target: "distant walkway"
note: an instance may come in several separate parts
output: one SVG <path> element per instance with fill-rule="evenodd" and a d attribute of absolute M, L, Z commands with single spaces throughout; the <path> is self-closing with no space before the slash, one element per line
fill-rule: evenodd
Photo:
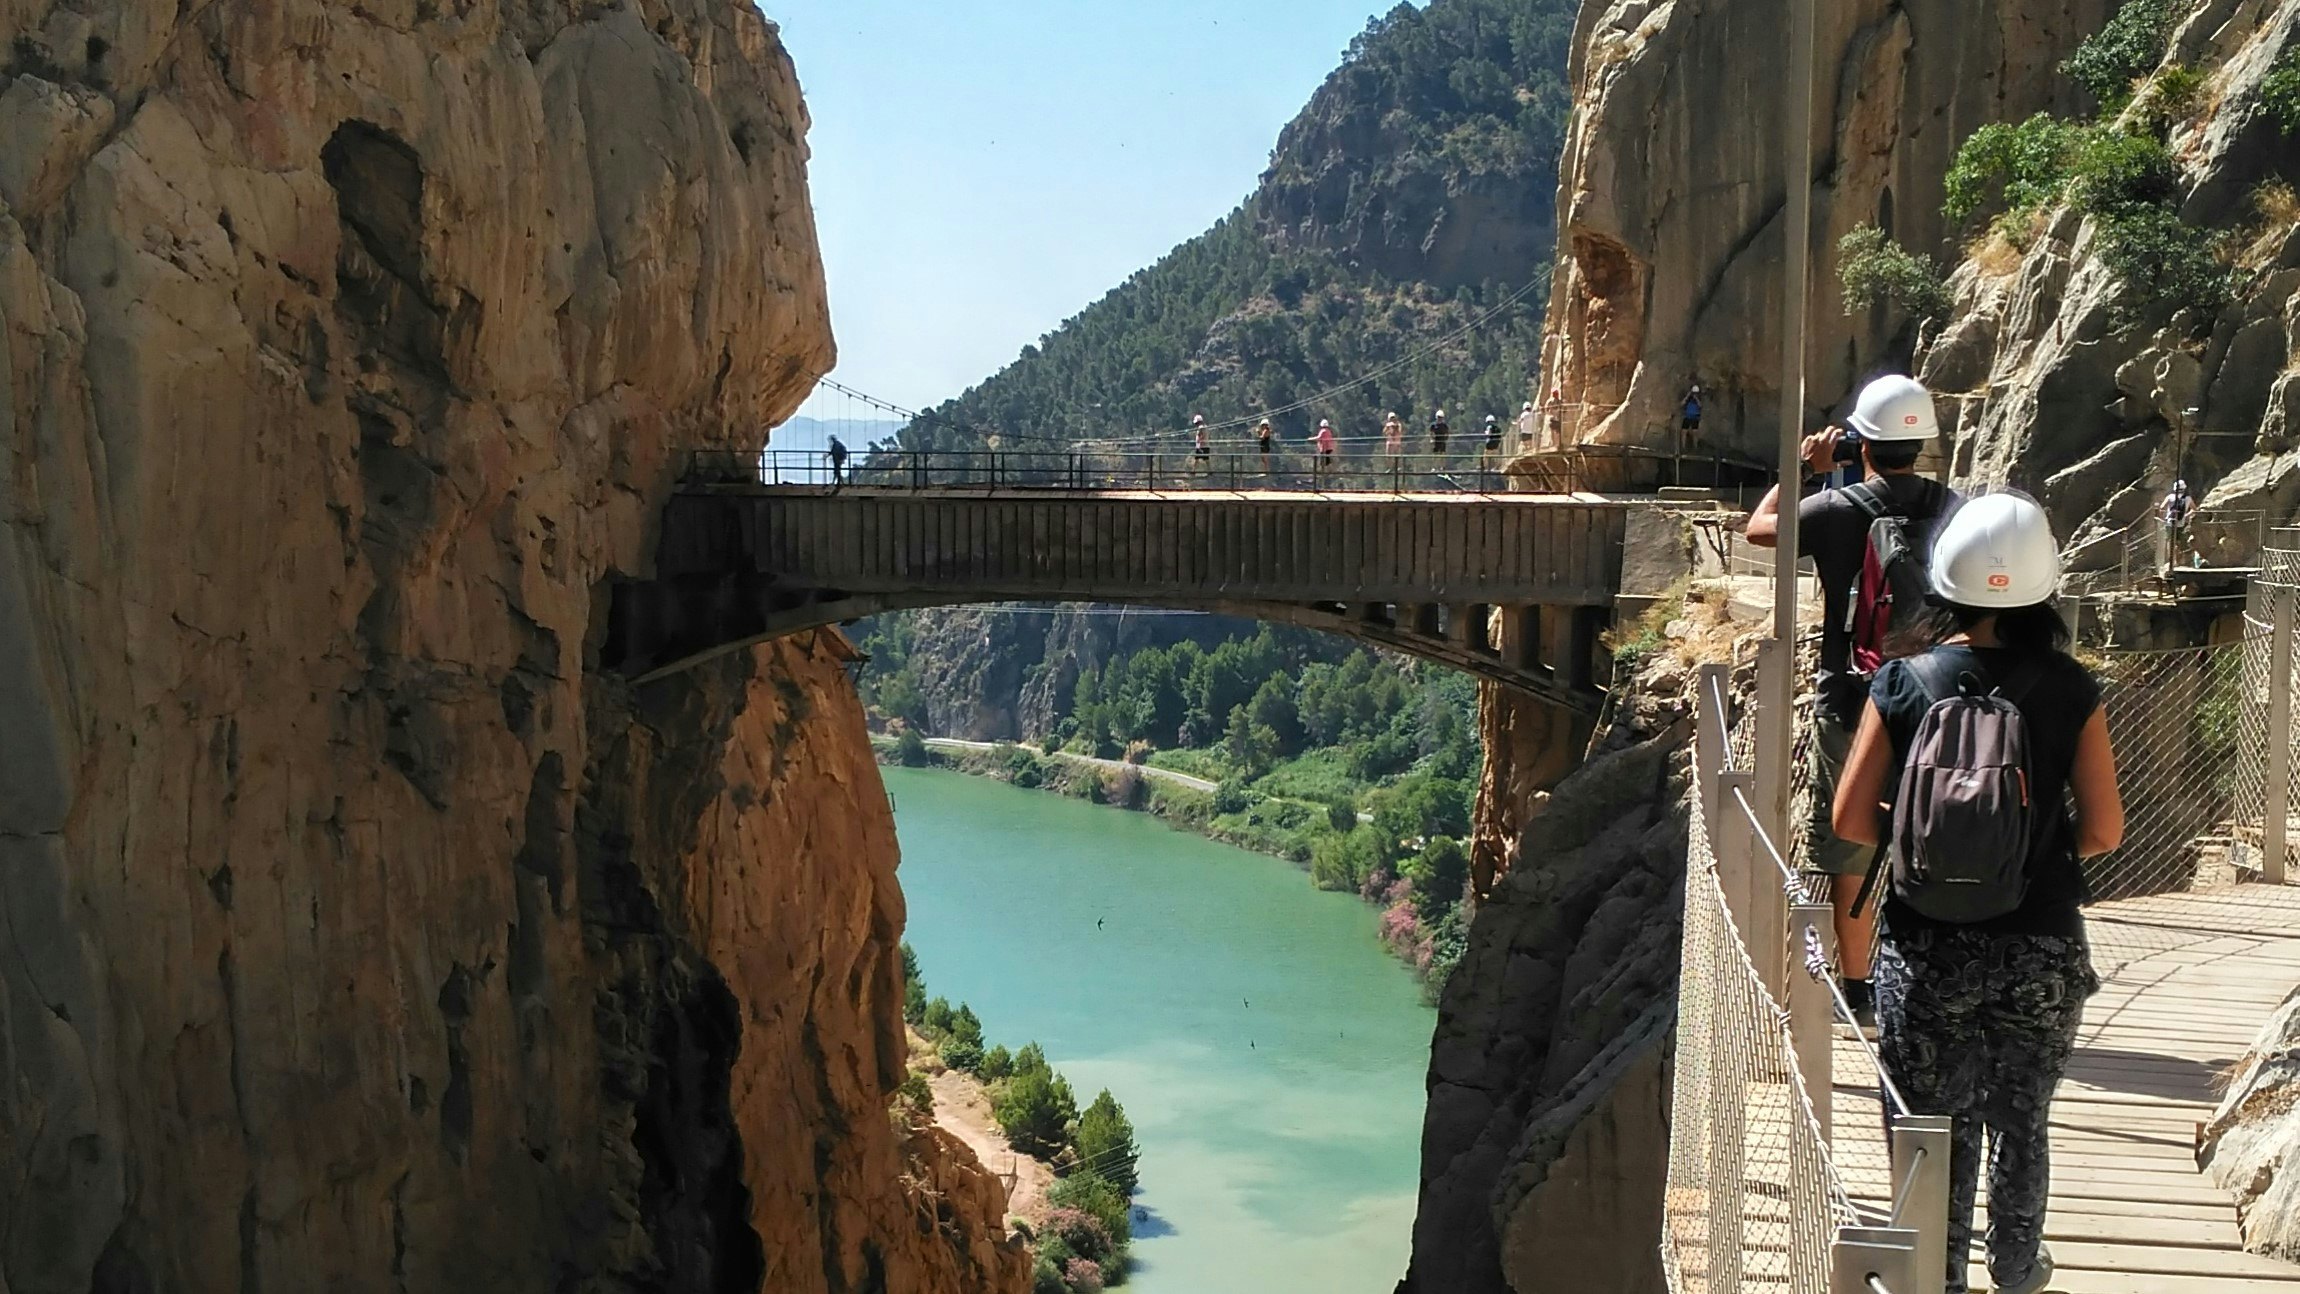
<path fill-rule="evenodd" d="M 1219 788 L 1216 782 L 1168 769 L 1058 751 L 1045 751 L 1019 743 L 1009 742 L 997 743 L 941 738 L 927 738 L 924 743 L 931 749 L 991 752 L 1006 748 L 1031 751 L 1034 755 L 1112 771 L 1131 769 L 1147 777 L 1210 795 Z"/>

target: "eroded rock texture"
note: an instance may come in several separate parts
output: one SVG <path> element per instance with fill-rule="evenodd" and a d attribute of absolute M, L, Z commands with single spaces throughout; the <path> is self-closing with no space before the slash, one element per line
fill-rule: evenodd
<path fill-rule="evenodd" d="M 1696 376 L 1711 393 L 1704 432 L 1713 444 L 1768 456 L 1778 422 L 1782 216 L 1789 151 L 1782 123 L 1788 0 L 1588 0 L 1582 8 L 1571 73 L 1577 101 L 1561 163 L 1557 258 L 1544 356 L 1544 378 L 1567 404 L 1566 432 L 1581 442 L 1656 444 L 1676 425 L 1677 401 Z M 1956 147 L 1978 125 L 2074 105 L 2079 90 L 2054 70 L 2077 41 L 2102 26 L 2110 0 L 1860 0 L 1820 6 L 1812 191 L 1816 266 L 1850 228 L 1875 222 L 1915 249 L 1942 243 L 1941 182 Z M 1897 317 L 1846 318 L 1831 274 L 1813 280 L 1808 405 L 1816 417 L 1873 367 L 1905 355 L 1909 334 Z"/>
<path fill-rule="evenodd" d="M 222 0 L 197 6 L 20 0 L 0 5 L 0 690 L 0 1076 L 0 1285 L 10 1290 L 1017 1289 L 1024 1279 L 979 1172 L 936 1142 L 899 1143 L 883 1106 L 901 1062 L 891 826 L 830 634 L 636 694 L 586 669 L 611 578 L 648 569 L 653 519 L 687 449 L 753 446 L 829 364 L 830 341 L 805 177 L 805 109 L 774 29 L 749 6 L 696 0 L 581 5 L 537 0 Z"/>
<path fill-rule="evenodd" d="M 1659 1294 L 1658 1246 L 1667 1133 L 1667 1039 L 1674 1017 L 1686 840 L 1688 669 L 1664 655 L 1624 691 L 1616 718 L 1587 763 L 1562 780 L 1523 827 L 1515 867 L 1500 879 L 1473 919 L 1469 951 L 1445 987 L 1434 1042 L 1423 1141 L 1423 1178 L 1411 1269 L 1399 1294 L 1494 1294 L 1551 1289 L 1568 1272 L 1574 1288 L 1633 1294 Z"/>

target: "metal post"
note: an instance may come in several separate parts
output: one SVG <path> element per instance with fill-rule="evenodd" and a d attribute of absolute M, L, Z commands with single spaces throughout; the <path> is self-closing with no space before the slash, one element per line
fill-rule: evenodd
<path fill-rule="evenodd" d="M 1708 697 L 1729 695 L 1729 668 L 1722 664 L 1713 663 L 1700 666 L 1697 676 L 1695 773 L 1700 807 L 1713 839 L 1720 818 L 1716 778 L 1722 772 L 1729 734 L 1724 730 L 1725 718 L 1720 716 L 1713 720 L 1706 709 Z"/>
<path fill-rule="evenodd" d="M 1876 1294 L 1870 1278 L 1875 1278 L 1895 1294 L 1913 1288 L 1915 1277 L 1913 1266 L 1919 1241 L 1916 1231 L 1904 1228 L 1846 1228 L 1839 1229 L 1832 1245 L 1830 1294 Z"/>
<path fill-rule="evenodd" d="M 1811 223 L 1812 146 L 1816 0 L 1790 0 L 1790 81 L 1786 119 L 1783 316 L 1778 458 L 1781 498 L 1775 566 L 1774 638 L 1790 651 L 1797 635 L 1799 533 L 1797 504 L 1803 475 L 1801 450 L 1805 401 L 1806 334 Z M 1782 668 L 1759 699 L 1759 748 L 1771 746 L 1785 752 L 1793 748 L 1794 671 Z"/>
<path fill-rule="evenodd" d="M 1797 904 L 1789 908 L 1790 959 L 1787 1002 L 1791 1035 L 1800 1074 L 1824 1143 L 1832 1138 L 1832 1069 L 1833 1001 L 1828 986 L 1805 972 L 1806 948 L 1816 946 L 1825 951 L 1833 927 L 1834 911 L 1829 905 Z"/>
<path fill-rule="evenodd" d="M 1737 884 L 1728 883 L 1725 888 L 1735 907 L 1737 924 L 1761 983 L 1776 1002 L 1785 1001 L 1787 986 L 1787 899 L 1778 870 L 1758 839 L 1758 825 L 1740 803 L 1743 797 L 1755 808 L 1755 775 L 1738 771 L 1724 774 L 1717 781 L 1721 817 L 1716 842 L 1721 871 L 1730 865 Z"/>
<path fill-rule="evenodd" d="M 2285 884 L 2287 865 L 2287 840 L 2292 754 L 2292 679 L 2296 601 L 2294 588 L 2263 581 L 2262 588 L 2271 605 L 2267 709 L 2267 758 L 2262 845 L 2264 883 Z"/>
<path fill-rule="evenodd" d="M 1790 793 L 1794 732 L 1786 742 L 1760 742 L 1755 753 L 1756 795 L 1755 802 L 1764 831 L 1785 854 L 1790 850 Z M 1772 704 L 1775 697 L 1793 693 L 1791 642 L 1774 637 L 1760 642 L 1757 649 L 1757 685 L 1761 704 Z"/>
<path fill-rule="evenodd" d="M 1918 1233 L 1910 1294 L 1943 1294 L 1947 1260 L 1947 1216 L 1950 1194 L 1951 1119 L 1947 1116 L 1909 1116 L 1892 1121 L 1891 1158 L 1897 1224 Z"/>

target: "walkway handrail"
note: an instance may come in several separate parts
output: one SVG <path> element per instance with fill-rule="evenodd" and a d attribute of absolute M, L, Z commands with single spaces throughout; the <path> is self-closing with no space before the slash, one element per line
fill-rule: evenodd
<path fill-rule="evenodd" d="M 1294 440 L 1276 443 L 1266 452 L 1250 441 L 1227 439 L 1199 454 L 1188 440 L 1166 446 L 1110 448 L 1089 445 L 968 449 L 911 449 L 856 447 L 837 460 L 825 449 L 700 450 L 690 453 L 683 477 L 688 484 L 903 490 L 949 489 L 1184 492 L 1197 491 L 1303 491 L 1337 493 L 1501 493 L 1514 490 L 1556 494 L 1621 489 L 1632 478 L 1669 476 L 1669 454 L 1642 447 L 1588 445 L 1519 457 L 1507 447 L 1488 451 L 1480 435 L 1456 436 L 1444 452 L 1425 449 L 1422 437 L 1393 453 L 1379 440 L 1342 439 L 1332 457 L 1321 456 L 1313 443 Z M 1729 465 L 1720 457 L 1709 464 L 1711 477 L 1722 481 Z"/>
<path fill-rule="evenodd" d="M 1669 1188 L 1671 1219 L 1663 1242 L 1671 1288 L 1692 1289 L 1683 1273 L 1699 1270 L 1704 1294 L 1740 1290 L 1746 1274 L 1772 1288 L 1829 1290 L 1834 1294 L 1939 1294 L 1946 1277 L 1949 1119 L 1915 1116 L 1858 1025 L 1829 965 L 1832 909 L 1804 901 L 1804 883 L 1760 806 L 1774 803 L 1746 762 L 1785 778 L 1788 753 L 1756 749 L 1752 760 L 1736 760 L 1730 670 L 1711 664 L 1696 679 L 1694 770 Z M 1886 1225 L 1864 1227 L 1830 1151 L 1831 1035 L 1839 1025 L 1856 1037 L 1887 1101 L 1895 1170 Z M 1753 1183 L 1791 1214 L 1783 1224 L 1752 1221 L 1743 1205 Z M 1759 732 L 1753 703 L 1743 706 L 1740 732 Z M 1785 653 L 1761 662 L 1760 669 L 1784 667 Z M 1777 1234 L 1752 1237 L 1750 1230 L 1768 1226 Z M 1787 1120 L 1773 1110 L 1788 1101 Z"/>

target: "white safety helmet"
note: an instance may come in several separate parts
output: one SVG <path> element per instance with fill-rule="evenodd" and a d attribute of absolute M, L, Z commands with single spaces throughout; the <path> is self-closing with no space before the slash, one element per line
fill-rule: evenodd
<path fill-rule="evenodd" d="M 1526 401 L 1523 406 L 1523 412 L 1530 412 L 1534 411 L 1535 405 L 1530 401 Z"/>
<path fill-rule="evenodd" d="M 1932 552 L 1931 577 L 1935 593 L 1942 599 L 1962 606 L 1996 609 L 2024 607 L 2046 602 L 2054 595 L 2061 575 L 2061 555 L 2044 511 L 2033 499 L 2013 491 L 1982 496 L 1963 504 L 1941 525 Z"/>
<path fill-rule="evenodd" d="M 1848 422 L 1862 438 L 1877 441 L 1921 441 L 1936 437 L 1940 428 L 1931 394 L 1912 378 L 1896 375 L 1876 379 L 1861 391 Z"/>
<path fill-rule="evenodd" d="M 1321 429 L 1330 428 L 1330 420 L 1321 418 L 1319 425 Z"/>
<path fill-rule="evenodd" d="M 1436 410 L 1436 418 L 1443 420 L 1446 416 L 1445 410 L 1441 407 Z"/>

